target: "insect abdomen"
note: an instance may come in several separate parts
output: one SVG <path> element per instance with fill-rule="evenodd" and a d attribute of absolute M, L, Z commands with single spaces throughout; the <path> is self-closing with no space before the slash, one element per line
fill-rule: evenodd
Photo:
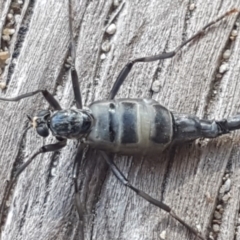
<path fill-rule="evenodd" d="M 117 153 L 128 154 L 155 152 L 160 152 L 169 145 L 172 139 L 173 131 L 173 126 L 171 113 L 164 107 L 153 100 L 141 99 L 118 99 L 120 100 L 102 101 L 98 101 L 91 104 L 89 108 L 92 112 L 95 122 L 92 130 L 87 139 L 88 144 L 95 148 Z"/>

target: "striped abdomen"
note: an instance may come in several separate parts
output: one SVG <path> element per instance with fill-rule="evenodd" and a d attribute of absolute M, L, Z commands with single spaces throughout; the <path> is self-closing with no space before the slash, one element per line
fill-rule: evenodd
<path fill-rule="evenodd" d="M 172 114 L 164 107 L 153 100 L 141 99 L 118 99 L 120 100 L 99 101 L 92 103 L 89 107 L 93 115 L 94 121 L 95 121 L 92 129 L 87 139 L 87 143 L 91 146 L 95 148 L 117 153 L 127 154 L 160 152 L 171 143 L 173 132 Z"/>

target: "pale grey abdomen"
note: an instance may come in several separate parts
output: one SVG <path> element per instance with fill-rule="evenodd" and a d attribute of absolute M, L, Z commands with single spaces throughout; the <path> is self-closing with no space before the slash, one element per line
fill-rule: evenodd
<path fill-rule="evenodd" d="M 114 100 L 99 101 L 92 103 L 89 107 L 95 121 L 92 129 L 87 139 L 87 143 L 94 148 L 117 153 L 127 154 L 161 152 L 171 143 L 173 134 L 173 122 L 171 113 L 164 107 L 154 100 L 142 99 L 120 99 Z"/>

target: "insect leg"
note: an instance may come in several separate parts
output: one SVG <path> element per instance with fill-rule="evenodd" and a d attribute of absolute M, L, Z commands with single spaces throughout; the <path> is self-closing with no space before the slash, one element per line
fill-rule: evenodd
<path fill-rule="evenodd" d="M 71 77 L 72 85 L 76 102 L 77 108 L 82 109 L 82 99 L 79 84 L 78 80 L 79 80 L 77 72 L 75 67 L 76 55 L 76 50 L 75 43 L 73 39 L 72 18 L 73 20 L 72 13 L 72 9 L 71 0 L 68 0 L 69 19 L 69 23 L 70 39 L 70 47 L 71 59 Z"/>
<path fill-rule="evenodd" d="M 218 22 L 227 16 L 233 13 L 238 12 L 240 12 L 236 9 L 232 9 L 219 17 L 213 21 L 212 21 L 206 25 L 200 30 L 195 34 L 193 36 L 186 40 L 174 50 L 170 52 L 162 53 L 157 55 L 146 57 L 138 58 L 133 60 L 126 64 L 124 68 L 122 69 L 115 82 L 110 92 L 108 99 L 109 100 L 113 99 L 117 93 L 120 87 L 128 75 L 132 68 L 135 63 L 140 62 L 150 62 L 165 59 L 174 57 L 178 51 L 179 51 L 187 44 L 200 36 L 205 33 L 205 30 L 214 24 Z"/>
<path fill-rule="evenodd" d="M 186 223 L 186 222 L 176 215 L 176 213 L 167 205 L 162 202 L 155 199 L 146 193 L 136 188 L 130 184 L 128 180 L 119 169 L 115 164 L 113 161 L 105 152 L 101 151 L 100 152 L 101 154 L 109 166 L 110 168 L 113 173 L 121 183 L 135 192 L 135 193 L 143 198 L 150 203 L 158 207 L 166 212 L 167 212 L 175 219 L 179 222 L 200 239 L 205 240 L 205 238 L 198 233 L 195 229 Z"/>
<path fill-rule="evenodd" d="M 23 163 L 13 176 L 9 183 L 8 184 L 4 197 L 2 203 L 0 210 L 0 223 L 2 223 L 2 221 L 4 209 L 5 204 L 8 199 L 10 195 L 11 190 L 13 185 L 16 181 L 18 177 L 25 169 L 35 158 L 35 157 L 41 153 L 49 152 L 53 152 L 61 149 L 66 146 L 67 140 L 63 140 L 56 143 L 43 146 L 40 148 L 34 153 L 32 155 L 24 164 Z"/>
<path fill-rule="evenodd" d="M 61 107 L 57 101 L 53 96 L 54 95 L 50 94 L 47 90 L 35 90 L 37 91 L 27 93 L 17 96 L 13 98 L 1 98 L 0 96 L 0 100 L 3 101 L 18 101 L 25 98 L 30 97 L 40 92 L 41 92 L 46 100 L 50 105 L 52 107 L 56 110 L 61 110 Z"/>

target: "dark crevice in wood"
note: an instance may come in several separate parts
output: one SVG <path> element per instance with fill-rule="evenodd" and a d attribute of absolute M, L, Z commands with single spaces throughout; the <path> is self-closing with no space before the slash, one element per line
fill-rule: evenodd
<path fill-rule="evenodd" d="M 128 49 L 129 48 L 128 54 L 131 50 L 131 54 L 129 59 L 125 58 L 124 60 L 124 64 L 126 64 L 134 59 L 141 57 L 145 57 L 142 53 L 137 55 L 133 56 L 133 50 L 136 46 L 138 42 L 141 42 L 141 38 L 147 26 L 147 22 L 144 18 L 143 21 L 141 18 L 141 24 L 138 28 L 134 33 L 136 33 L 130 38 L 132 39 L 127 40 L 125 47 Z M 133 82 L 132 79 L 132 75 L 134 68 L 138 67 L 134 65 L 133 69 L 130 73 L 126 80 L 125 80 L 124 84 L 127 84 L 128 88 L 128 93 L 123 97 L 127 97 L 130 95 L 131 91 L 131 90 L 135 84 L 134 80 Z M 138 65 L 145 65 L 148 63 L 138 63 Z M 146 80 L 148 81 L 152 81 L 154 80 L 148 79 Z M 146 55 L 150 55 L 153 53 L 149 53 Z M 122 68 L 126 65 L 122 65 L 121 68 Z M 149 97 L 152 97 L 151 92 Z M 130 48 L 131 45 L 134 48 Z M 147 64 L 151 64 L 153 63 L 149 63 Z M 123 54 L 126 55 L 126 53 Z M 120 69 L 119 72 L 120 74 Z M 114 81 L 116 80 L 115 78 Z M 141 48 L 140 50 L 142 50 Z"/>
<path fill-rule="evenodd" d="M 158 63 L 158 64 L 153 75 L 153 77 L 151 83 L 151 87 L 154 82 L 155 81 L 159 79 L 159 77 L 161 74 L 162 69 L 164 65 L 164 60 L 160 60 Z M 153 98 L 155 92 L 151 89 L 153 88 L 150 88 L 148 92 L 149 92 L 149 97 L 152 98 Z M 160 80 L 161 82 L 161 79 Z"/>
<path fill-rule="evenodd" d="M 75 28 L 79 30 L 76 32 L 74 33 L 76 33 L 74 37 L 74 41 L 77 42 L 78 42 L 79 34 L 81 30 L 84 16 L 85 16 L 85 14 L 90 3 L 89 1 L 86 1 L 86 3 L 84 7 L 83 6 L 84 11 L 82 15 L 82 17 L 78 23 L 79 24 L 77 28 Z"/>
<path fill-rule="evenodd" d="M 101 49 L 99 48 L 98 50 L 96 62 L 95 67 L 93 71 L 93 79 L 89 80 L 89 83 L 88 88 L 92 87 L 90 86 L 95 86 L 95 79 L 97 75 L 99 67 L 100 57 L 101 53 Z M 77 44 L 79 36 L 79 35 L 81 31 L 82 23 L 89 4 L 86 4 L 85 9 L 85 10 L 80 21 L 80 23 L 78 27 L 77 28 L 77 33 L 75 35 L 74 40 Z M 86 106 L 88 101 L 89 95 L 89 91 L 86 91 L 85 99 L 83 99 L 83 106 Z M 103 31 L 100 38 L 101 38 L 100 44 L 101 43 L 103 43 L 104 39 L 105 38 L 106 38 L 105 32 Z M 80 88 L 81 90 L 81 83 L 80 85 L 81 80 L 83 79 L 79 79 L 80 82 L 79 81 Z M 77 46 L 76 44 L 76 48 L 77 50 Z M 94 92 L 92 95 L 94 96 Z M 92 98 L 91 103 L 93 100 Z M 101 44 L 98 45 L 101 46 Z M 73 33 L 74 35 L 74 32 Z"/>
<path fill-rule="evenodd" d="M 23 211 L 22 216 L 19 227 L 19 235 L 22 235 L 21 232 L 23 226 L 24 226 L 25 221 L 26 217 L 25 219 L 26 215 L 25 217 L 28 207 L 28 203 L 26 203 L 26 204 Z"/>
<path fill-rule="evenodd" d="M 234 145 L 233 150 L 230 156 L 231 162 L 230 160 L 227 166 L 227 167 L 232 174 L 233 175 L 232 180 L 233 183 L 235 179 L 233 178 L 237 178 L 239 177 L 235 172 L 236 168 L 239 172 L 239 147 Z M 238 240 L 239 238 L 239 234 L 240 224 L 239 222 L 240 212 L 239 191 L 239 185 L 238 188 L 238 197 L 235 199 L 238 199 L 238 203 L 236 208 L 236 212 L 234 224 L 234 239 L 232 240 Z M 234 186 L 233 187 L 234 189 Z"/>
<path fill-rule="evenodd" d="M 92 220 L 91 230 L 89 231 L 91 240 L 93 239 L 93 234 L 95 225 L 94 224 L 96 215 L 96 211 L 98 203 L 102 197 L 103 193 L 104 189 L 105 190 L 104 186 L 106 185 L 106 182 L 109 177 L 110 172 L 107 163 L 106 164 L 102 158 L 102 162 L 100 161 L 102 165 L 98 164 L 96 164 L 96 168 L 100 169 L 100 173 L 97 184 L 96 184 L 94 192 L 93 190 L 93 195 L 95 195 L 95 197 L 92 201 L 91 208 L 91 212 L 93 217 Z M 99 161 L 97 162 L 99 163 Z"/>
<path fill-rule="evenodd" d="M 68 63 L 68 59 L 70 56 L 69 46 L 68 45 L 68 50 L 66 51 L 65 52 L 64 60 L 63 61 L 62 66 L 56 79 L 56 81 L 52 94 L 55 94 L 57 91 L 58 86 L 64 86 L 64 84 L 67 80 L 69 75 L 70 68 L 66 66 L 66 63 Z M 68 108 L 75 106 L 75 100 L 73 96 L 73 100 L 73 101 Z M 80 87 L 80 92 L 81 90 L 81 85 Z M 62 93 L 61 96 L 60 98 L 62 98 Z M 78 31 L 77 35 L 79 33 Z M 73 95 L 73 91 L 72 94 Z"/>
<path fill-rule="evenodd" d="M 69 71 L 71 70 L 69 69 L 67 69 L 65 65 L 67 61 L 69 54 L 69 50 L 65 52 L 64 60 L 62 66 L 56 79 L 55 85 L 54 86 L 52 94 L 56 93 L 57 91 L 58 86 L 63 86 L 64 84 L 67 80 Z M 72 103 L 69 107 L 69 108 L 72 107 L 73 104 Z M 61 93 L 61 97 L 62 99 L 62 95 Z"/>
<path fill-rule="evenodd" d="M 89 4 L 91 3 L 88 0 L 83 8 L 84 10 L 84 11 L 82 15 L 82 19 L 81 17 L 80 21 L 78 21 L 78 25 L 76 28 L 74 25 L 75 25 L 74 12 L 73 13 L 73 17 L 72 21 L 73 29 L 73 38 L 76 45 L 76 50 L 77 48 L 77 44 L 79 36 L 79 34 L 81 30 L 84 17 Z"/>
<path fill-rule="evenodd" d="M 107 177 L 108 169 L 107 164 L 103 160 L 99 161 L 96 151 L 90 149 L 85 153 L 86 157 L 83 158 L 80 168 L 79 189 L 81 193 L 81 201 L 85 206 L 85 213 L 86 217 L 85 218 L 86 226 L 90 227 L 89 226 L 89 221 L 91 228 L 86 230 L 91 237 L 93 237 L 94 226 L 94 222 L 95 214 L 98 202 L 101 197 L 102 191 Z M 87 216 L 91 217 L 90 222 Z"/>
<path fill-rule="evenodd" d="M 93 210 L 95 213 L 95 206 L 96 196 L 95 198 L 96 191 L 95 193 L 97 183 L 93 183 L 92 185 L 92 181 L 94 181 L 96 168 L 98 168 L 97 164 L 94 164 L 94 167 L 92 164 L 90 168 L 89 166 L 88 172 L 87 174 L 89 178 L 88 183 L 86 189 L 86 203 L 90 203 L 86 206 L 87 212 L 87 214 L 93 214 Z"/>
<path fill-rule="evenodd" d="M 195 3 L 191 0 L 189 0 L 188 3 L 187 5 L 186 3 L 186 8 L 184 22 L 183 26 L 182 41 L 183 42 L 188 39 L 187 33 L 186 35 L 188 29 L 189 23 L 190 22 L 193 15 L 193 10 L 192 12 L 189 8 L 190 4 Z"/>
<path fill-rule="evenodd" d="M 238 16 L 233 24 L 233 26 L 229 33 L 227 40 L 224 47 L 223 48 L 220 55 L 219 56 L 218 60 L 215 65 L 215 71 L 213 72 L 212 79 L 210 84 L 208 93 L 206 97 L 205 105 L 204 110 L 204 118 L 207 118 L 210 110 L 212 106 L 215 103 L 212 103 L 217 96 L 216 96 L 212 93 L 215 91 L 219 92 L 220 90 L 220 83 L 223 77 L 224 77 L 224 73 L 223 73 L 221 78 L 220 79 L 217 75 L 219 74 L 219 69 L 222 63 L 225 62 L 227 62 L 231 59 L 224 60 L 223 57 L 222 58 L 224 52 L 228 49 L 233 49 L 233 45 L 235 44 L 235 41 L 231 40 L 230 37 L 232 30 L 237 28 L 236 27 L 235 24 L 238 19 L 240 19 L 240 16 Z"/>
<path fill-rule="evenodd" d="M 218 11 L 219 13 L 222 8 L 223 4 L 223 0 L 221 0 L 218 8 Z"/>
<path fill-rule="evenodd" d="M 108 40 L 110 41 L 113 36 L 106 33 L 106 30 L 107 26 L 111 24 L 112 22 L 117 21 L 116 18 L 119 17 L 121 11 L 124 6 L 124 4 L 123 2 L 120 6 L 115 9 L 114 8 L 111 4 L 106 15 L 108 16 L 105 23 L 105 27 L 104 27 L 102 32 L 101 33 L 99 45 L 100 46 L 104 43 L 104 41 Z M 101 47 L 99 47 L 97 51 L 97 55 L 95 67 L 93 71 L 93 78 L 90 82 L 89 89 L 92 85 L 93 86 L 92 88 L 93 90 L 96 85 L 96 79 L 98 78 L 98 74 L 101 67 L 102 62 L 100 58 L 102 53 L 102 51 Z M 88 101 L 89 95 L 89 91 L 86 92 L 85 104 L 85 106 Z M 91 102 L 95 101 L 94 100 L 94 91 L 93 94 L 91 94 L 92 97 Z M 110 17 L 110 15 L 113 15 L 113 17 Z M 110 72 L 110 69 L 109 70 Z M 107 75 L 108 77 L 108 74 Z"/>
<path fill-rule="evenodd" d="M 24 126 L 24 130 L 20 138 L 16 147 L 17 148 L 18 148 L 17 154 L 12 167 L 11 172 L 10 179 L 4 191 L 3 199 L 4 199 L 7 193 L 6 191 L 8 191 L 8 185 L 13 178 L 15 174 L 19 167 L 21 167 L 24 161 L 24 154 L 26 141 L 26 137 L 27 131 L 26 131 L 28 123 L 28 121 Z M 5 205 L 4 212 L 4 213 L 8 214 L 9 209 L 6 206 L 6 202 L 2 201 L 1 203 L 4 207 Z M 13 186 L 11 190 L 12 193 L 15 187 L 16 187 L 17 181 L 16 181 Z M 13 200 L 12 197 L 11 193 L 7 200 L 5 201 Z M 5 223 L 1 222 L 0 224 L 2 227 Z"/>
<path fill-rule="evenodd" d="M 133 35 L 131 39 L 130 38 L 126 44 L 127 49 L 128 48 L 132 46 L 134 47 L 139 41 L 140 40 L 143 33 L 146 28 L 146 20 L 143 20 L 142 23 L 136 31 L 136 34 Z M 142 56 L 135 56 L 138 57 L 144 57 Z M 129 58 L 128 60 L 130 60 Z M 126 60 L 127 62 L 127 59 Z"/>
<path fill-rule="evenodd" d="M 162 69 L 163 69 L 165 65 L 164 63 L 165 63 L 167 59 L 162 59 L 164 60 L 160 60 L 159 59 L 158 64 L 151 80 L 151 87 L 153 83 L 153 82 L 159 79 L 160 74 L 161 76 Z M 172 31 L 170 31 L 169 36 L 167 38 L 166 43 L 162 51 L 162 53 L 164 53 L 168 51 L 172 51 L 170 50 L 168 50 L 169 43 L 171 36 Z M 154 94 L 154 92 L 151 88 L 149 91 L 150 98 L 152 98 Z M 166 80 L 165 81 L 169 80 L 167 78 L 169 76 L 166 76 L 167 77 L 162 81 Z M 159 53 L 155 53 L 158 54 L 161 52 L 159 50 Z M 173 59 L 175 57 L 174 55 Z M 161 82 L 161 79 L 160 80 Z"/>
<path fill-rule="evenodd" d="M 56 151 L 58 152 L 53 152 L 52 156 L 51 157 L 51 161 L 48 168 L 49 170 L 48 175 L 44 177 L 46 177 L 46 189 L 44 193 L 43 207 L 44 209 L 42 211 L 43 213 L 46 207 L 48 205 L 46 204 L 48 201 L 50 191 L 49 187 L 51 183 L 51 181 L 54 177 L 51 172 L 53 168 L 57 168 L 54 166 L 54 162 L 58 161 L 60 153 L 60 152 Z M 41 222 L 39 227 L 41 228 L 42 224 L 42 222 Z"/>
<path fill-rule="evenodd" d="M 21 25 L 19 28 L 18 32 L 14 34 L 17 34 L 17 40 L 16 40 L 13 52 L 7 75 L 6 84 L 8 85 L 11 80 L 11 77 L 14 71 L 15 65 L 14 61 L 15 62 L 19 55 L 24 41 L 29 28 L 30 21 L 32 17 L 34 9 L 35 4 L 35 0 L 31 0 L 29 4 L 28 9 L 23 17 Z"/>
<path fill-rule="evenodd" d="M 83 6 L 84 11 L 81 18 L 77 23 L 78 24 L 76 27 L 76 22 L 74 18 L 74 11 L 73 14 L 72 24 L 73 28 L 73 39 L 75 43 L 75 48 L 77 51 L 77 45 L 79 37 L 79 35 L 81 31 L 83 20 L 86 12 L 90 3 L 89 1 L 86 1 L 86 3 L 84 7 Z M 79 86 L 81 94 L 82 94 L 82 92 L 81 83 L 82 79 L 78 79 L 79 81 Z M 70 56 L 70 52 L 68 50 L 68 53 L 66 57 L 66 61 L 67 59 L 67 57 Z M 71 105 L 72 108 L 72 105 L 75 105 L 75 99 L 74 101 Z M 84 103 L 84 107 L 86 104 L 87 103 Z M 76 69 L 77 71 L 78 73 L 78 69 Z M 79 73 L 78 76 L 80 75 Z M 65 73 L 66 75 L 66 72 Z M 83 102 L 83 99 L 82 100 Z"/>
<path fill-rule="evenodd" d="M 220 194 L 220 190 L 224 184 L 224 180 L 223 179 L 221 184 L 219 184 L 217 192 L 218 193 L 216 197 L 214 202 L 214 206 L 212 209 L 211 215 L 208 226 L 209 226 L 208 231 L 208 237 L 210 234 L 210 232 L 212 232 L 215 240 L 216 238 L 217 240 L 219 233 L 220 232 L 214 232 L 213 229 L 214 219 L 214 215 L 215 211 L 219 211 L 217 208 L 217 206 L 221 205 L 222 206 L 221 210 L 223 210 L 221 213 L 221 218 L 217 220 L 221 223 L 219 225 L 221 229 L 222 222 L 222 218 L 227 205 L 229 200 L 226 202 L 223 201 L 221 197 L 221 194 L 223 195 L 223 193 L 221 193 Z M 225 176 L 225 174 L 231 174 L 232 162 L 232 157 L 234 154 L 234 150 L 233 147 L 230 151 L 227 164 L 225 170 L 224 174 L 221 176 Z M 224 194 L 226 194 L 230 192 L 231 191 L 231 187 L 230 190 Z M 229 176 L 229 179 L 231 179 L 231 176 Z"/>
<path fill-rule="evenodd" d="M 127 214 L 129 210 L 129 202 L 131 201 L 128 201 L 125 208 L 124 209 L 123 219 L 121 221 L 120 226 L 119 235 L 117 239 L 123 239 L 122 233 L 124 232 L 124 227 L 126 220 L 125 222 L 127 215 Z M 133 194 L 132 192 L 131 194 Z"/>
<path fill-rule="evenodd" d="M 165 161 L 167 161 L 167 165 L 165 169 L 166 169 L 164 173 L 163 179 L 161 187 L 161 199 L 159 200 L 164 201 L 164 197 L 166 189 L 167 183 L 168 185 L 168 180 L 172 172 L 172 167 L 174 162 L 176 149 L 176 146 L 172 146 L 170 150 L 169 151 L 168 159 Z"/>
<path fill-rule="evenodd" d="M 60 161 L 59 160 L 60 153 L 58 150 L 57 152 L 53 152 L 53 153 L 51 157 L 51 161 L 49 165 L 49 169 L 48 167 L 49 171 L 46 179 L 46 186 L 49 186 L 50 183 L 52 178 L 54 177 L 51 172 L 52 169 L 57 167 L 54 166 L 54 162 Z M 45 201 L 44 202 L 45 204 Z"/>
<path fill-rule="evenodd" d="M 104 25 L 107 26 L 108 25 L 110 20 L 111 20 L 111 16 L 114 12 L 114 10 L 115 10 L 113 5 L 110 5 L 110 6 L 106 15 L 108 16 L 106 17 Z"/>
<path fill-rule="evenodd" d="M 0 12 L 1 18 L 3 15 L 3 14 L 7 12 L 7 13 L 9 12 L 11 0 L 7 1 L 1 1 L 0 4 L 1 4 L 0 8 Z M 3 29 L 6 22 L 6 17 L 2 18 L 3 19 L 0 23 L 0 47 L 2 47 L 2 41 L 3 43 L 2 37 Z"/>
<path fill-rule="evenodd" d="M 96 58 L 96 64 L 94 64 L 95 66 L 92 72 L 93 72 L 93 77 L 89 82 L 88 88 L 89 90 L 92 85 L 94 90 L 95 83 L 95 79 L 97 78 L 101 64 L 102 61 L 100 59 L 101 53 L 102 55 L 102 51 L 101 47 L 99 47 L 97 51 Z M 103 27 L 103 31 L 101 31 L 100 39 L 99 44 L 99 46 L 101 46 L 104 41 L 109 40 L 110 42 L 111 36 L 106 33 Z M 92 103 L 94 100 L 94 91 L 93 94 L 89 94 L 89 91 L 86 91 L 86 93 L 84 105 L 86 106 L 87 102 L 89 101 L 89 97 L 92 96 L 91 101 Z M 111 10 L 112 6 L 111 5 L 108 11 L 111 12 Z"/>

